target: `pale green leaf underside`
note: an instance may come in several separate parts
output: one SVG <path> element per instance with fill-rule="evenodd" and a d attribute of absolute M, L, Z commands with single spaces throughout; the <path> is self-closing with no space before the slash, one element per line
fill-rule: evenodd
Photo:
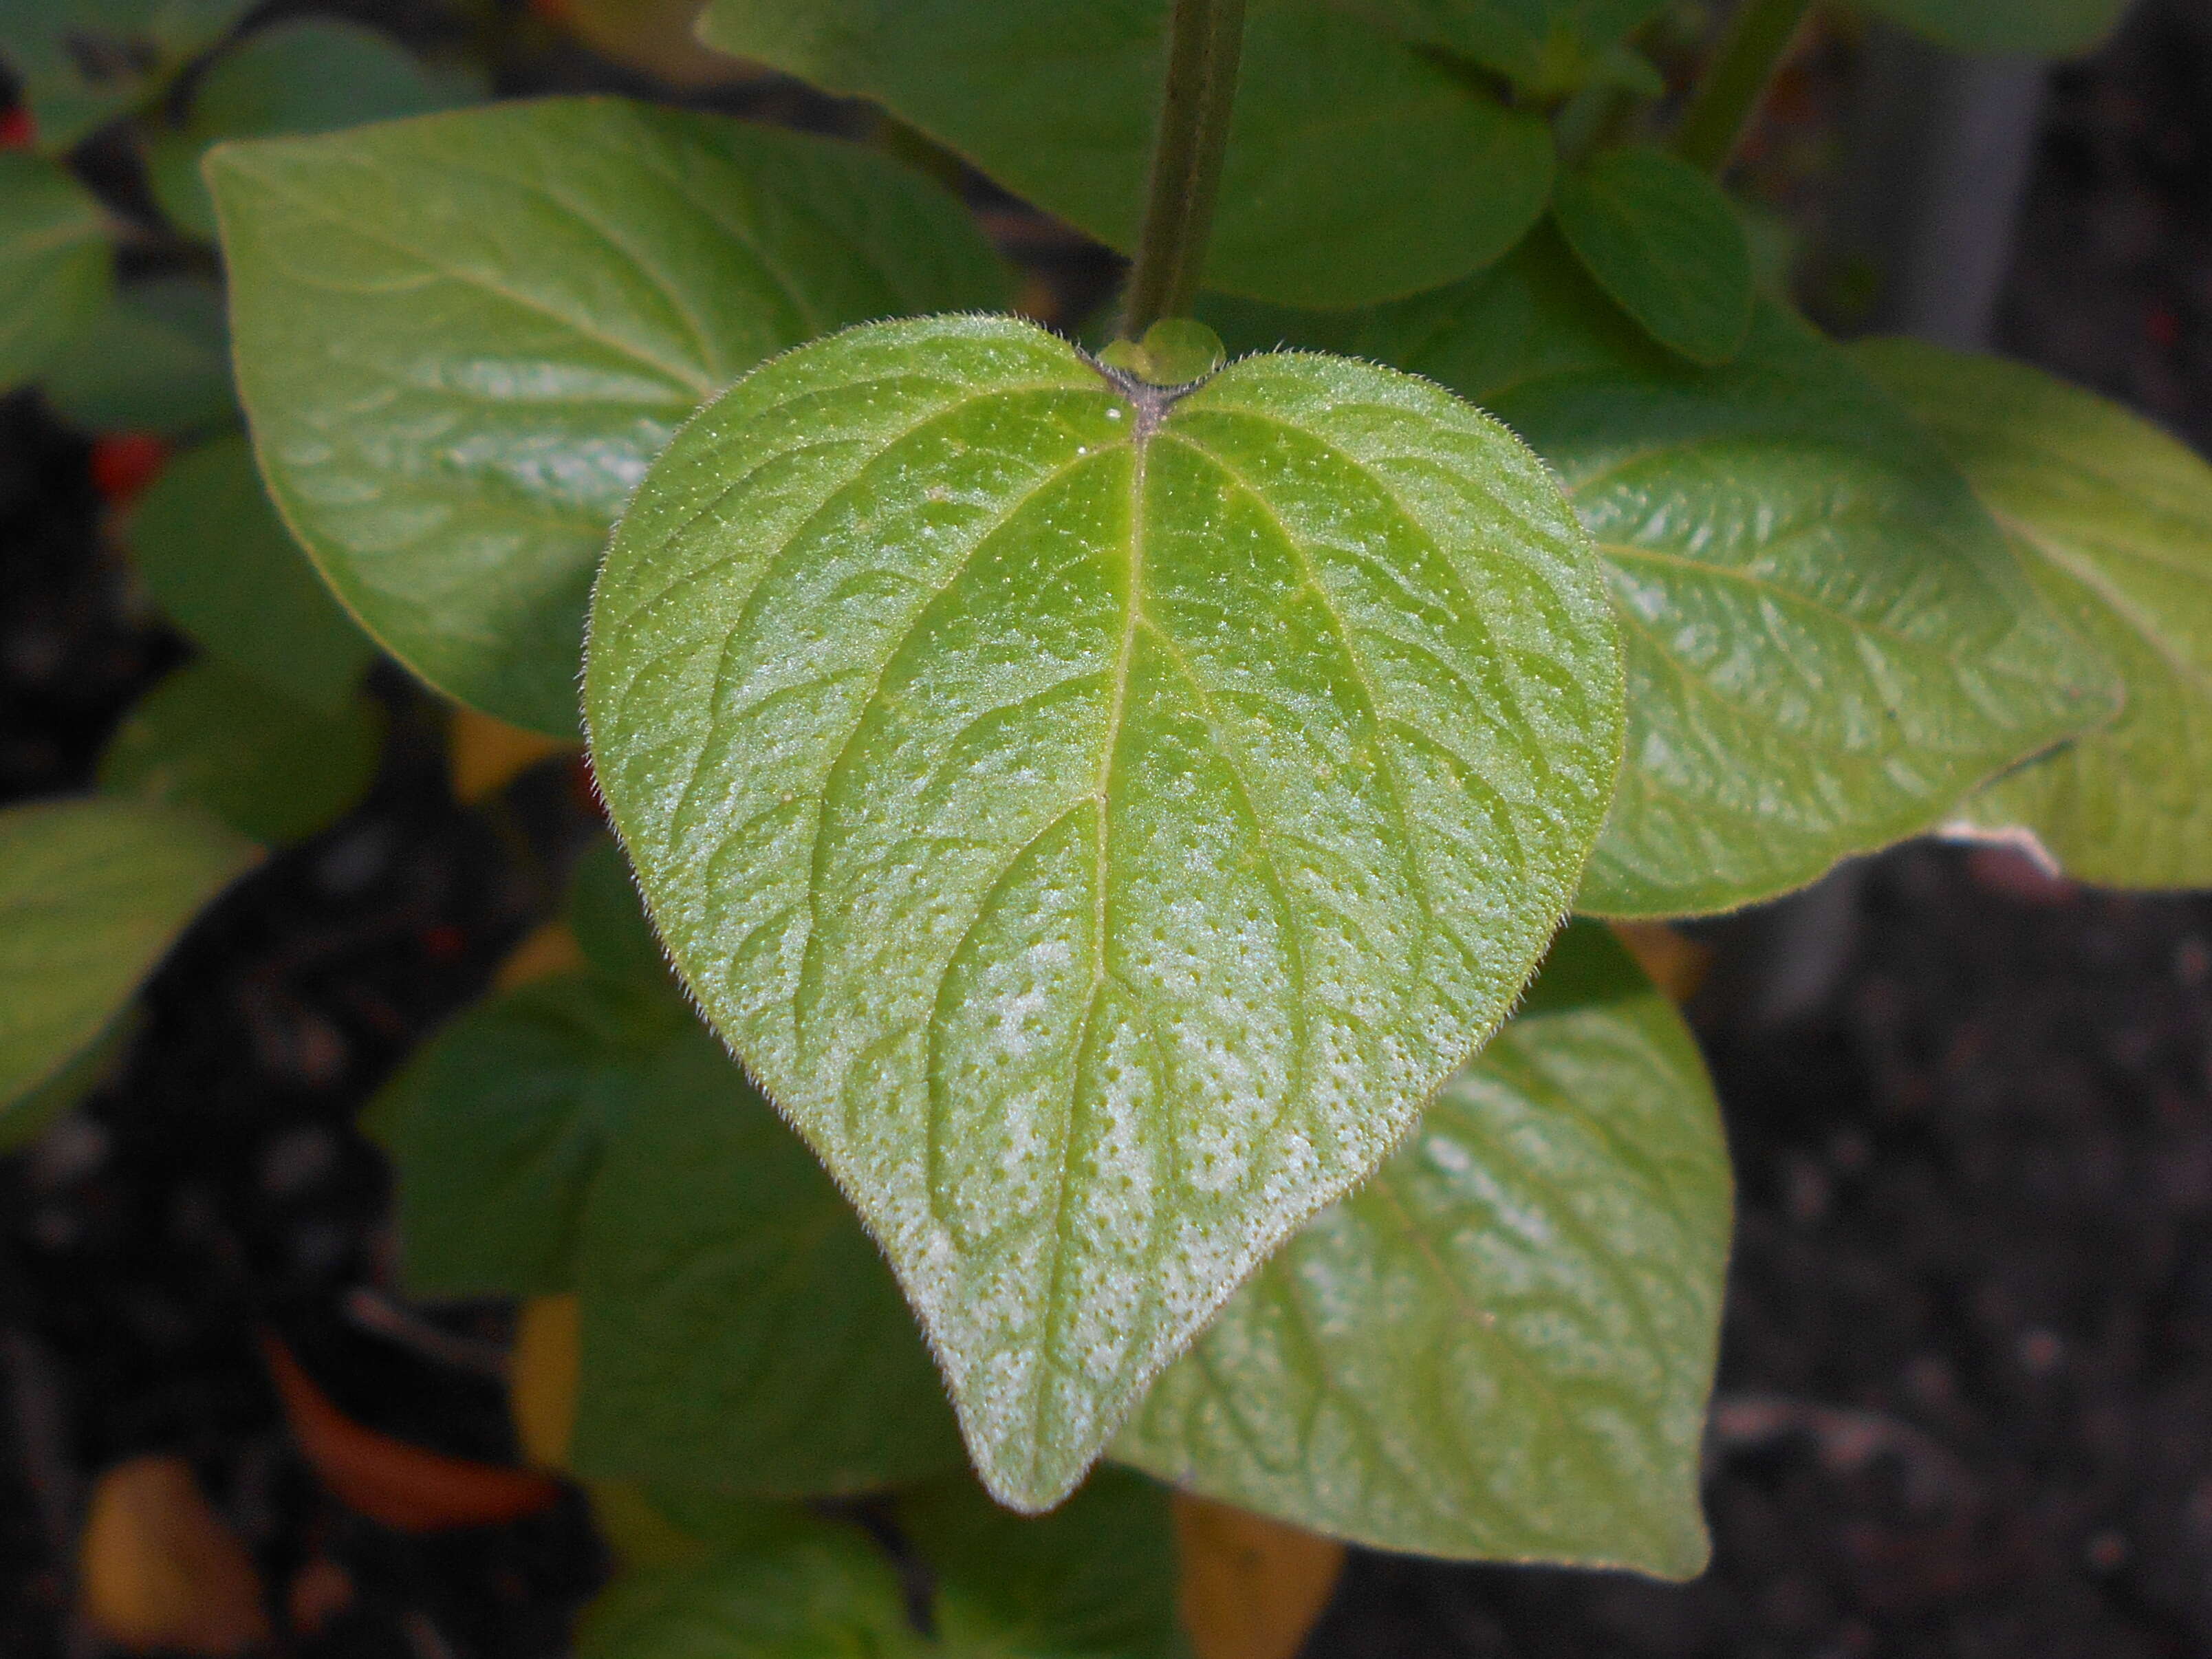
<path fill-rule="evenodd" d="M 449 1296 L 578 1292 L 584 1356 L 571 1462 L 586 1477 L 666 1481 L 726 1492 L 799 1496 L 863 1490 L 957 1467 L 960 1443 L 935 1370 L 880 1256 L 833 1185 L 663 980 L 655 986 L 575 974 L 531 986 L 471 1010 L 425 1047 L 378 1099 L 369 1121 L 398 1166 L 399 1231 L 406 1281 L 417 1293 Z"/>
<path fill-rule="evenodd" d="M 1662 150 L 1631 148 L 1601 155 L 1559 180 L 1553 213 L 1564 236 L 1598 284 L 1661 344 L 1692 361 L 1710 365 L 1724 362 L 1741 349 L 1753 319 L 1754 281 L 1748 243 L 1732 205 L 1710 178 Z"/>
<path fill-rule="evenodd" d="M 2108 35 L 2127 9 L 2127 0 L 1866 0 L 1870 9 L 1957 51 L 2063 57 L 2087 50 Z"/>
<path fill-rule="evenodd" d="M 189 449 L 168 462 L 126 521 L 124 538 L 147 590 L 169 618 L 205 651 L 309 708 L 332 716 L 349 707 L 376 649 L 337 600 L 270 504 L 246 438 L 228 434 Z"/>
<path fill-rule="evenodd" d="M 2002 778 L 1964 804 L 1961 821 L 1985 832 L 2027 829 L 2073 875 L 2123 887 L 2212 886 L 2212 467 L 2186 447 L 2115 404 L 2022 366 L 1898 340 L 1859 346 L 1858 359 L 1920 418 L 2013 538 L 2033 578 L 2057 606 L 2119 667 L 2127 696 L 2119 718 Z"/>
<path fill-rule="evenodd" d="M 112 258 L 108 218 L 96 198 L 58 164 L 26 153 L 0 151 L 0 391 L 11 389 L 36 375 L 94 321 L 112 292 Z"/>
<path fill-rule="evenodd" d="M 1617 646 L 1584 540 L 1539 464 L 1498 426 L 1429 385 L 1361 364 L 1284 355 L 1234 363 L 1137 441 L 1139 414 L 1063 342 L 1011 319 L 940 318 L 856 330 L 767 365 L 687 427 L 621 525 L 594 602 L 586 699 L 599 779 L 678 965 L 709 1016 L 830 1167 L 884 1243 L 938 1351 L 980 1469 L 1002 1499 L 1035 1508 L 1065 1493 L 1147 1380 L 1287 1231 L 1366 1171 L 1506 1011 L 1568 898 L 1617 763 Z"/>
<path fill-rule="evenodd" d="M 1304 0 L 1251 0 L 1233 125 L 1206 270 L 1208 286 L 1302 305 L 1352 305 L 1415 291 L 1456 278 L 1505 252 L 1540 215 L 1553 178 L 1553 143 L 1540 116 L 1509 112 L 1471 78 L 1359 21 Z M 711 0 L 700 27 L 709 45 L 771 64 L 835 92 L 875 99 L 1016 192 L 1124 252 L 1134 246 L 1160 96 L 1169 5 L 1159 0 Z"/>
<path fill-rule="evenodd" d="M 876 316 L 1001 303 L 1004 274 L 954 201 L 890 161 L 847 145 L 708 116 L 602 98 L 510 103 L 323 136 L 218 147 L 208 161 L 230 272 L 240 382 L 262 467 L 279 507 L 340 596 L 387 649 L 433 686 L 508 720 L 559 735 L 574 734 L 577 656 L 590 578 L 610 525 L 652 459 L 698 404 L 765 356 L 822 332 Z"/>
<path fill-rule="evenodd" d="M 1669 361 L 1629 330 L 1553 238 L 1542 234 L 1492 272 L 1461 287 L 1357 315 L 1304 319 L 1288 313 L 1214 313 L 1232 345 L 1310 338 L 1427 374 L 1498 413 L 1555 468 L 1605 562 L 1628 661 L 1628 737 L 1620 785 L 1577 904 L 1599 915 L 1659 915 L 1722 910 L 1765 899 L 1813 880 L 1838 860 L 1936 827 L 1970 791 L 2012 763 L 2110 718 L 2118 703 L 2111 668 L 2030 588 L 1997 529 L 1934 445 L 1838 351 L 1772 306 L 1761 306 L 1744 352 L 1727 367 L 1705 370 Z"/>
<path fill-rule="evenodd" d="M 1730 1178 L 1716 1105 L 1694 1042 L 1679 1017 L 1596 923 L 1577 922 L 1556 944 L 1528 1001 L 1476 1060 L 1448 1083 L 1411 1136 L 1363 1188 L 1312 1220 L 1237 1293 L 1194 1348 L 1161 1374 L 1112 1454 L 1186 1489 L 1372 1547 L 1451 1558 L 1613 1565 L 1682 1578 L 1702 1569 L 1707 1549 L 1698 1500 L 1698 1450 L 1715 1355 L 1729 1228 Z"/>
<path fill-rule="evenodd" d="M 258 849 L 198 812 L 146 803 L 93 799 L 34 803 L 0 811 L 0 1105 L 12 1101 L 52 1075 L 102 1032 L 197 912 L 255 860 Z"/>

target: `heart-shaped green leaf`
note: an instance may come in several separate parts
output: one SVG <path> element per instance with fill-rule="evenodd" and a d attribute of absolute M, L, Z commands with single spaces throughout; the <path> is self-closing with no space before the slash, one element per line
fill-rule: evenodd
<path fill-rule="evenodd" d="M 1755 287 L 1748 242 L 1733 207 L 1709 175 L 1656 149 L 1629 149 L 1603 153 L 1560 179 L 1553 210 L 1565 240 L 1601 289 L 1663 346 L 1698 363 L 1723 363 L 1741 349 L 1752 325 Z"/>
<path fill-rule="evenodd" d="M 50 364 L 42 380 L 43 394 L 62 416 L 93 431 L 143 430 L 174 436 L 206 432 L 238 422 L 239 414 L 232 386 L 228 339 L 222 295 L 212 283 L 192 277 L 163 277 L 133 285 L 124 292 Z"/>
<path fill-rule="evenodd" d="M 196 805 L 255 841 L 273 846 L 301 839 L 326 827 L 359 802 L 373 781 L 382 748 L 386 720 L 381 706 L 358 694 L 337 714 L 324 714 L 274 693 L 255 678 L 218 661 L 196 663 L 168 677 L 129 713 L 101 757 L 99 782 L 107 793 Z"/>
<path fill-rule="evenodd" d="M 198 811 L 149 803 L 97 798 L 34 803 L 0 811 L 0 1108 L 33 1090 L 96 1040 L 198 911 L 258 857 L 258 849 Z"/>
<path fill-rule="evenodd" d="M 1553 95 L 1574 89 L 1606 51 L 1665 8 L 1668 0 L 1329 0 L 1337 9 L 1370 20 L 1407 40 L 1461 55 L 1507 76 L 1535 95 Z"/>
<path fill-rule="evenodd" d="M 287 21 L 255 31 L 222 53 L 195 80 L 187 115 L 180 126 L 155 131 L 147 145 L 148 179 L 157 204 L 179 229 L 211 240 L 217 231 L 214 206 L 198 172 L 201 158 L 212 145 L 224 140 L 334 131 L 369 122 L 423 113 L 474 101 L 465 83 L 435 78 L 409 52 L 385 34 L 340 19 L 310 17 Z"/>
<path fill-rule="evenodd" d="M 1504 253 L 1540 216 L 1553 182 L 1554 145 L 1540 115 L 1509 111 L 1468 75 L 1349 18 L 1299 0 L 1251 0 L 1234 118 L 1206 270 L 1210 287 L 1300 305 L 1349 306 L 1417 291 L 1458 277 Z M 700 27 L 710 45 L 768 63 L 834 92 L 874 99 L 1022 196 L 1124 252 L 1134 248 L 1160 98 L 1169 0 L 709 0 Z"/>
<path fill-rule="evenodd" d="M 1943 45 L 1964 52 L 2061 57 L 2087 51 L 2111 33 L 2127 9 L 2128 0 L 1866 0 L 1870 9 Z"/>
<path fill-rule="evenodd" d="M 717 118 L 609 100 L 554 100 L 456 112 L 327 136 L 220 146 L 208 161 L 229 266 L 240 387 L 270 493 L 334 588 L 392 653 L 438 689 L 518 725 L 573 737 L 578 652 L 589 582 L 610 524 L 648 463 L 697 404 L 765 356 L 826 330 L 887 313 L 1002 303 L 1004 274 L 954 201 L 896 165 L 854 147 Z"/>
<path fill-rule="evenodd" d="M 255 0 L 0 0 L 0 53 L 15 72 L 33 121 L 39 149 L 53 155 L 69 150 L 105 122 L 153 100 L 194 57 L 222 38 L 252 6 Z"/>
<path fill-rule="evenodd" d="M 2127 698 L 2118 719 L 2008 775 L 1965 803 L 1964 823 L 1995 835 L 2026 830 L 2073 875 L 2115 886 L 2212 887 L 2212 468 L 2191 449 L 2118 405 L 2023 366 L 1897 339 L 1859 346 L 1858 359 L 1923 421 L 2012 537 L 2037 585 L 2120 668 Z"/>
<path fill-rule="evenodd" d="M 1300 355 L 1248 358 L 1182 398 L 1106 378 L 1064 342 L 1011 319 L 939 318 L 857 329 L 773 361 L 701 415 L 652 471 L 618 531 L 595 597 L 586 696 L 598 776 L 664 937 L 700 1004 L 861 1207 L 932 1334 L 980 1470 L 1001 1500 L 1034 1510 L 1068 1491 L 1150 1377 L 1291 1229 L 1372 1168 L 1439 1084 L 1500 1021 L 1567 902 L 1618 762 L 1617 643 L 1585 540 L 1540 464 L 1500 426 L 1430 385 L 1369 365 Z"/>
<path fill-rule="evenodd" d="M 112 294 L 112 258 L 109 220 L 100 204 L 69 173 L 52 161 L 25 153 L 0 151 L 0 391 L 9 390 L 35 376 L 94 323 Z"/>
<path fill-rule="evenodd" d="M 1698 1453 L 1715 1355 L 1729 1230 L 1730 1178 L 1717 1107 L 1693 1040 L 1676 1013 L 1599 925 L 1579 921 L 1561 935 L 1524 1005 L 1478 1060 L 1448 1083 L 1413 1133 L 1368 1183 L 1310 1223 L 1239 1291 L 1194 1348 L 1158 1378 L 1113 1453 L 1177 1486 L 1350 1540 L 1428 1555 L 1609 1565 L 1680 1578 L 1701 1570 L 1707 1550 L 1698 1499 Z"/>
<path fill-rule="evenodd" d="M 1619 788 L 1577 904 L 1599 915 L 1658 915 L 1729 909 L 1814 880 L 1837 860 L 1936 827 L 1966 793 L 2010 764 L 2111 718 L 2119 696 L 2111 667 L 2031 589 L 1996 526 L 1935 445 L 1839 351 L 1777 307 L 1762 303 L 1743 354 L 1725 368 L 1702 370 L 1665 357 L 1626 326 L 1553 236 L 1542 234 L 1481 279 L 1388 307 L 1311 318 L 1246 306 L 1208 313 L 1232 347 L 1290 339 L 1370 356 L 1428 375 L 1496 412 L 1536 447 L 1559 474 L 1607 564 L 1628 660 L 1630 726 Z"/>
<path fill-rule="evenodd" d="M 408 1284 L 428 1295 L 534 1294 L 574 1288 L 580 1296 L 583 1360 L 570 1461 L 580 1474 L 791 1496 L 848 1492 L 928 1475 L 958 1464 L 960 1443 L 934 1367 L 878 1254 L 833 1185 L 685 1006 L 665 974 L 653 987 L 595 974 L 566 975 L 524 988 L 471 1011 L 426 1047 L 378 1099 L 368 1121 L 398 1164 L 399 1231 Z"/>
<path fill-rule="evenodd" d="M 245 437 L 227 434 L 172 459 L 139 501 L 126 525 L 125 539 L 145 586 L 168 617 L 205 650 L 313 710 L 334 717 L 348 708 L 376 648 L 338 604 L 270 504 Z"/>

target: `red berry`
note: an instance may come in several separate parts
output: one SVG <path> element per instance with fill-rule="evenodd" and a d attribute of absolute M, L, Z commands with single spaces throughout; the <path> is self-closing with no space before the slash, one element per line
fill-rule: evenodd
<path fill-rule="evenodd" d="M 0 113 L 0 149 L 27 149 L 33 147 L 36 141 L 35 124 L 27 108 L 19 106 Z"/>
<path fill-rule="evenodd" d="M 125 506 L 136 498 L 157 476 L 171 453 L 167 441 L 151 433 L 126 431 L 105 434 L 94 441 L 90 462 L 92 479 L 103 498 L 113 506 Z"/>

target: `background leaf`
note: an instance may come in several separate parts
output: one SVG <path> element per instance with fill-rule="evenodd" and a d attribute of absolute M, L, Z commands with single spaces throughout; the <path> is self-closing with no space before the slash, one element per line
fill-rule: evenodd
<path fill-rule="evenodd" d="M 49 1078 L 97 1039 L 199 909 L 255 860 L 258 849 L 198 812 L 149 803 L 91 799 L 40 802 L 0 810 L 0 1106 L 14 1101 Z"/>
<path fill-rule="evenodd" d="M 338 19 L 311 17 L 281 22 L 254 31 L 216 58 L 193 85 L 188 113 L 180 127 L 157 131 L 147 143 L 148 179 L 157 204 L 179 229 L 210 240 L 218 234 L 214 205 L 199 173 L 201 159 L 211 145 L 226 140 L 335 131 L 369 122 L 424 113 L 475 100 L 469 87 L 452 77 L 434 78 L 399 44 L 377 31 Z"/>
<path fill-rule="evenodd" d="M 1540 95 L 1570 91 L 1581 83 L 1595 60 L 1665 8 L 1668 0 L 1333 0 L 1340 9 L 1367 19 L 1408 40 L 1465 56 Z"/>
<path fill-rule="evenodd" d="M 39 146 L 48 153 L 65 152 L 107 120 L 151 102 L 195 56 L 221 39 L 251 9 L 254 0 L 0 0 L 0 54 L 16 75 L 35 124 Z"/>
<path fill-rule="evenodd" d="M 127 714 L 100 758 L 100 785 L 110 793 L 197 805 L 253 840 L 272 847 L 305 838 L 328 826 L 360 802 L 374 779 L 386 723 L 382 705 L 359 695 L 337 714 L 320 714 L 270 691 L 252 676 L 211 660 L 187 666 L 168 676 Z"/>
<path fill-rule="evenodd" d="M 2008 532 L 2037 585 L 2120 669 L 2127 699 L 2118 719 L 2010 773 L 1965 803 L 1962 819 L 1990 832 L 2026 828 L 2074 876 L 2116 886 L 2212 886 L 2212 467 L 2186 447 L 2113 404 L 2023 366 L 1894 339 L 1858 346 L 1856 357 L 1923 421 Z"/>
<path fill-rule="evenodd" d="M 228 337 L 222 295 L 213 283 L 192 277 L 161 277 L 131 285 L 51 362 L 41 382 L 48 403 L 64 418 L 93 431 L 142 430 L 176 438 L 234 424 L 240 417 L 231 380 Z"/>
<path fill-rule="evenodd" d="M 112 258 L 107 214 L 95 198 L 59 166 L 31 154 L 0 150 L 0 390 L 9 389 L 33 377 L 93 323 L 112 294 Z"/>
<path fill-rule="evenodd" d="M 136 566 L 150 595 L 175 623 L 209 653 L 317 712 L 334 716 L 348 708 L 376 648 L 334 599 L 268 501 L 245 438 L 228 434 L 201 444 L 172 459 L 141 499 L 126 525 L 125 538 Z"/>
<path fill-rule="evenodd" d="M 1299 305 L 1349 306 L 1437 285 L 1492 261 L 1513 246 L 1540 215 L 1553 181 L 1553 143 L 1540 116 L 1510 112 L 1470 78 L 1352 19 L 1297 0 L 1252 0 L 1237 105 L 1206 269 L 1208 286 Z M 1167 0 L 713 0 L 702 15 L 702 37 L 734 54 L 762 60 L 836 93 L 873 99 L 1021 196 L 1125 252 L 1134 248 L 1160 94 Z"/>
<path fill-rule="evenodd" d="M 1361 363 L 1279 356 L 1237 363 L 1164 412 L 1135 407 L 1063 342 L 1012 319 L 941 318 L 859 328 L 767 364 L 684 429 L 624 518 L 597 590 L 586 690 L 597 776 L 685 983 L 862 1209 L 932 1334 L 979 1467 L 1000 1498 L 1034 1510 L 1065 1495 L 1144 1383 L 1281 1237 L 1372 1166 L 1436 1085 L 1499 1021 L 1565 905 L 1617 762 L 1616 644 L 1584 540 L 1536 459 L 1494 422 L 1425 384 Z"/>
<path fill-rule="evenodd" d="M 1567 243 L 1601 288 L 1663 346 L 1698 363 L 1724 363 L 1742 348 L 1753 322 L 1754 283 L 1748 243 L 1729 200 L 1707 175 L 1656 149 L 1631 149 L 1607 152 L 1560 178 L 1553 210 Z"/>
<path fill-rule="evenodd" d="M 1948 46 L 1962 52 L 2068 57 L 2089 50 L 2112 32 L 2127 9 L 2127 0 L 1866 0 L 1869 9 Z"/>
<path fill-rule="evenodd" d="M 222 147 L 209 162 L 229 260 L 241 388 L 274 498 L 337 591 L 391 652 L 432 685 L 516 725 L 574 736 L 577 659 L 588 585 L 610 524 L 652 458 L 699 403 L 763 357 L 826 330 L 882 314 L 1003 304 L 1004 272 L 952 201 L 892 163 L 844 144 L 706 116 L 609 100 L 549 100 L 437 115 L 337 135 Z"/>
<path fill-rule="evenodd" d="M 1477 281 L 1364 313 L 1315 316 L 1219 306 L 1208 313 L 1234 348 L 1286 339 L 1367 355 L 1427 375 L 1492 409 L 1554 467 L 1605 560 L 1627 653 L 1629 730 L 1619 787 L 1577 905 L 1595 914 L 1650 916 L 1716 911 L 1757 902 L 1813 880 L 1838 860 L 1936 827 L 1967 793 L 2008 765 L 2112 717 L 2118 692 L 2111 667 L 2031 590 L 1994 524 L 1927 437 L 1838 350 L 1771 302 L 1761 302 L 1747 349 L 1728 367 L 1703 370 L 1666 358 L 1626 325 L 1555 239 L 1546 234 Z"/>
<path fill-rule="evenodd" d="M 1113 1453 L 1179 1486 L 1364 1544 L 1436 1556 L 1623 1565 L 1673 1578 L 1695 1575 L 1707 1555 L 1698 1498 L 1698 1451 L 1714 1364 L 1729 1230 L 1730 1178 L 1716 1104 L 1692 1035 L 1601 927 L 1578 921 L 1562 935 L 1522 1009 L 1477 1060 L 1448 1083 L 1413 1133 L 1366 1186 L 1310 1222 L 1237 1294 L 1193 1351 L 1161 1375 Z"/>

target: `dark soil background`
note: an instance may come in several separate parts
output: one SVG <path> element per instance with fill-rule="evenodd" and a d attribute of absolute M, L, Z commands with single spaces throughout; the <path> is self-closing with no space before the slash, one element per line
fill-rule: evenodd
<path fill-rule="evenodd" d="M 1706 1488 L 1717 1554 L 1704 1579 L 1676 1588 L 1620 1576 L 1358 1557 L 1308 1650 L 1317 1659 L 1593 1659 L 1596 1656 L 1954 1656 L 2006 1659 L 2212 1655 L 2212 897 L 2117 897 L 2051 882 L 2009 854 L 1915 844 L 1820 898 L 1705 929 L 1718 957 L 1693 1012 L 1719 1082 L 1739 1171 L 1741 1211 Z M 0 1656 L 84 1659 L 98 1648 L 70 1613 L 76 1515 L 93 1474 L 134 1452 L 182 1453 L 254 1551 L 276 1599 L 315 1613 L 283 1645 L 305 1659 L 534 1659 L 562 1651 L 567 1620 L 605 1569 L 580 1501 L 514 1526 L 410 1538 L 352 1516 L 321 1493 L 289 1445 L 255 1342 L 275 1330 L 360 1420 L 465 1455 L 511 1450 L 492 1368 L 504 1310 L 409 1310 L 385 1291 L 386 1175 L 351 1118 L 411 1044 L 477 993 L 505 950 L 546 911 L 587 813 L 557 765 L 476 811 L 451 803 L 435 712 L 392 675 L 396 739 L 376 793 L 342 826 L 265 866 L 198 926 L 150 988 L 145 1024 L 118 1079 L 26 1152 L 0 1161 Z M 2212 3 L 2154 0 L 2105 53 L 2057 75 L 1999 330 L 2004 348 L 2130 402 L 2199 444 L 2212 447 Z M 25 394 L 0 405 L 0 800 L 81 788 L 111 724 L 184 647 L 135 605 L 88 477 L 87 447 Z M 1111 267 L 1001 206 L 992 218 L 1072 310 L 1097 295 Z M 1760 993 L 1811 917 L 1829 966 L 1785 1017 Z M 1817 65 L 1779 101 L 1817 175 L 1831 76 Z M 556 56 L 538 85 L 605 84 L 605 71 Z"/>

